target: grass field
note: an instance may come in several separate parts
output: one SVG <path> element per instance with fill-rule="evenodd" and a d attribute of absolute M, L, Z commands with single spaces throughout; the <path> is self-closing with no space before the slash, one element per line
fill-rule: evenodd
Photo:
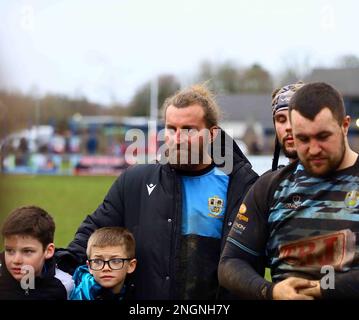
<path fill-rule="evenodd" d="M 53 217 L 56 223 L 55 242 L 56 246 L 61 247 L 66 246 L 72 240 L 75 233 L 82 220 L 89 214 L 93 212 L 102 201 L 108 190 L 117 177 L 95 177 L 73 176 L 16 176 L 2 175 L 0 178 L 0 226 L 4 218 L 14 209 L 19 206 L 34 204 L 41 207 L 48 211 Z"/>

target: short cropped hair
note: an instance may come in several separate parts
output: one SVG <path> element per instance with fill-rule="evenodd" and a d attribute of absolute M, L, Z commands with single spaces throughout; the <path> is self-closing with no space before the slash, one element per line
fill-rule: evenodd
<path fill-rule="evenodd" d="M 3 224 L 1 232 L 4 238 L 15 235 L 30 236 L 38 240 L 43 246 L 44 251 L 47 245 L 54 242 L 55 224 L 53 218 L 43 209 L 39 207 L 35 206 L 24 206 L 15 209 L 6 219 Z"/>
<path fill-rule="evenodd" d="M 109 246 L 119 246 L 123 247 L 126 254 L 127 254 L 127 258 L 135 258 L 135 240 L 133 235 L 130 231 L 125 228 L 121 227 L 104 227 L 96 230 L 90 237 L 87 244 L 87 250 L 86 252 L 89 259 L 90 257 L 92 247 L 99 247 L 101 248 Z"/>
<path fill-rule="evenodd" d="M 289 103 L 289 111 L 296 110 L 304 117 L 308 119 L 313 121 L 316 116 L 320 113 L 322 109 L 327 108 L 330 110 L 339 125 L 341 125 L 344 118 L 346 114 L 345 109 L 344 102 L 341 94 L 332 86 L 324 82 L 314 82 L 305 85 L 296 92 L 291 99 Z"/>
<path fill-rule="evenodd" d="M 185 89 L 178 91 L 172 96 L 166 99 L 163 105 L 163 116 L 166 120 L 166 112 L 168 107 L 172 105 L 177 108 L 185 108 L 197 104 L 203 108 L 204 112 L 204 118 L 207 128 L 210 128 L 214 126 L 218 126 L 220 115 L 220 109 L 215 99 L 214 95 L 205 85 L 197 84 Z"/>

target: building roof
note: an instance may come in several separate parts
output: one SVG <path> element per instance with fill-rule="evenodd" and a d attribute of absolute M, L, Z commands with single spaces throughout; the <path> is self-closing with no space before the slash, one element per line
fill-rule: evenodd
<path fill-rule="evenodd" d="M 261 123 L 265 129 L 273 129 L 273 123 L 271 111 L 271 93 L 266 94 L 246 94 L 226 95 L 218 96 L 217 101 L 223 112 L 223 122 L 231 121 L 248 123 L 255 122 Z M 309 82 L 324 81 L 334 86 L 341 92 L 344 97 L 359 97 L 359 68 L 345 68 L 327 69 L 315 68 L 309 76 L 304 79 L 305 82 Z"/>
<path fill-rule="evenodd" d="M 273 127 L 273 124 L 271 112 L 271 94 L 270 93 L 266 94 L 241 94 L 222 96 L 218 96 L 217 101 L 222 111 L 222 121 L 239 121 L 248 123 L 255 122 L 260 122 L 264 128 L 269 128 Z"/>
<path fill-rule="evenodd" d="M 359 68 L 337 68 L 333 69 L 315 68 L 312 72 L 307 78 L 306 76 L 305 82 L 314 82 L 321 81 L 326 82 L 332 85 L 336 88 L 345 96 L 359 96 Z"/>

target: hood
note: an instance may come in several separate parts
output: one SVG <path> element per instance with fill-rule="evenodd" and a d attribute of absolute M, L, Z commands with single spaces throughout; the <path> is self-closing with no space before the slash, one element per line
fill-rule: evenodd
<path fill-rule="evenodd" d="M 218 167 L 227 174 L 230 174 L 235 167 L 245 165 L 252 167 L 250 162 L 237 144 L 223 129 L 219 128 L 220 132 L 217 136 L 211 145 L 211 157 L 217 167 Z"/>

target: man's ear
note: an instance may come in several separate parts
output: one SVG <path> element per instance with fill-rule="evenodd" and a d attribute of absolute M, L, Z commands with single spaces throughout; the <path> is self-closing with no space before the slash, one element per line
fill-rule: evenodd
<path fill-rule="evenodd" d="M 129 274 L 133 272 L 134 272 L 134 271 L 136 268 L 137 263 L 137 259 L 133 259 L 131 260 L 130 260 L 128 265 L 127 272 Z"/>
<path fill-rule="evenodd" d="M 349 115 L 348 115 L 344 117 L 342 124 L 343 131 L 346 136 L 348 133 L 348 132 L 350 125 L 351 119 Z"/>
<path fill-rule="evenodd" d="M 90 269 L 90 264 L 88 260 L 86 260 L 86 264 L 88 268 L 90 274 L 93 274 L 93 272 L 91 268 Z"/>
<path fill-rule="evenodd" d="M 221 129 L 217 126 L 213 126 L 209 129 L 210 131 L 210 142 L 212 143 L 216 138 L 220 132 Z"/>
<path fill-rule="evenodd" d="M 45 259 L 49 259 L 52 258 L 55 252 L 55 247 L 54 243 L 50 243 L 50 245 L 49 243 L 45 249 Z"/>

